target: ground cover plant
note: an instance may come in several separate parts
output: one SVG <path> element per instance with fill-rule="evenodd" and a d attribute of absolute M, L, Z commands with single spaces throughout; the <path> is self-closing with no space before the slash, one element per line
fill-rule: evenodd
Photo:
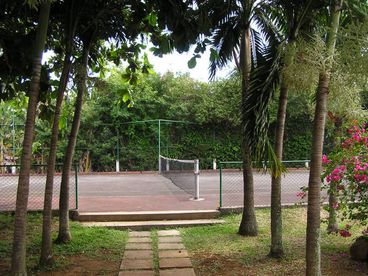
<path fill-rule="evenodd" d="M 38 264 L 40 249 L 42 218 L 42 214 L 30 214 L 28 218 L 27 253 L 27 260 L 30 275 L 55 275 L 55 271 L 61 274 L 69 273 L 71 275 L 76 275 L 85 273 L 97 275 L 116 275 L 122 258 L 124 246 L 127 240 L 127 232 L 96 227 L 92 228 L 87 228 L 82 226 L 76 222 L 71 222 L 71 232 L 73 240 L 66 244 L 53 244 L 54 257 L 55 261 L 53 265 L 48 267 L 39 267 Z M 0 275 L 7 275 L 9 274 L 14 217 L 8 214 L 0 214 Z M 52 225 L 53 232 L 56 233 L 57 225 L 57 221 L 54 217 Z M 54 234 L 53 239 L 57 238 Z"/>
<path fill-rule="evenodd" d="M 194 267 L 198 275 L 305 275 L 305 243 L 307 212 L 306 207 L 283 209 L 283 229 L 285 258 L 279 259 L 268 258 L 270 239 L 270 209 L 258 209 L 256 214 L 259 228 L 259 235 L 255 237 L 244 237 L 237 235 L 237 231 L 241 216 L 236 214 L 225 217 L 226 223 L 221 225 L 182 229 L 181 232 L 185 246 L 189 252 Z M 351 260 L 348 253 L 349 247 L 355 238 L 361 234 L 361 228 L 354 226 L 351 230 L 352 236 L 344 238 L 337 234 L 328 235 L 326 231 L 322 231 L 321 236 L 322 266 L 322 275 L 367 275 L 368 271 L 367 263 L 356 262 Z"/>

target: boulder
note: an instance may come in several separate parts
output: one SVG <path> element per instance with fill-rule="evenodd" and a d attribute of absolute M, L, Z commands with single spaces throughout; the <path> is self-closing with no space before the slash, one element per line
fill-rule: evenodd
<path fill-rule="evenodd" d="M 357 238 L 350 248 L 350 255 L 353 260 L 360 261 L 368 261 L 368 238 L 362 236 Z"/>

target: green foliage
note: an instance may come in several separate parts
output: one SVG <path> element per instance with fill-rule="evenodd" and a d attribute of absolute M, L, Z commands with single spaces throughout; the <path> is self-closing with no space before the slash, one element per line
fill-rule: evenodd
<path fill-rule="evenodd" d="M 67 261 L 69 257 L 76 256 L 86 256 L 84 257 L 100 260 L 112 260 L 118 262 L 121 260 L 124 246 L 127 240 L 128 236 L 126 231 L 110 230 L 106 228 L 92 227 L 84 227 L 75 222 L 71 222 L 71 232 L 74 240 L 67 244 L 53 244 L 53 251 L 56 258 L 54 266 L 61 270 L 66 270 L 71 263 Z M 41 269 L 37 267 L 40 248 L 42 221 L 42 214 L 29 214 L 27 217 L 28 223 L 27 228 L 29 232 L 27 237 L 28 267 L 34 270 Z M 13 215 L 0 214 L 0 274 L 7 275 L 3 267 L 9 267 L 12 243 L 14 219 Z M 55 218 L 52 225 L 53 229 L 57 230 L 57 219 Z M 53 238 L 56 238 L 56 233 L 54 233 Z M 42 269 L 51 269 L 46 267 Z"/>

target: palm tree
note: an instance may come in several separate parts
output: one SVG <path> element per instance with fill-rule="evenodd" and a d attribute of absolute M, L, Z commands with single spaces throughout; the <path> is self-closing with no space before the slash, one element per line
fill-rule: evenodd
<path fill-rule="evenodd" d="M 42 240 L 40 264 L 49 264 L 52 260 L 52 241 L 51 234 L 52 212 L 52 207 L 53 187 L 56 157 L 57 146 L 59 131 L 59 119 L 65 90 L 68 82 L 71 65 L 72 64 L 71 60 L 73 49 L 73 44 L 78 18 L 77 14 L 80 7 L 76 7 L 74 0 L 66 1 L 63 6 L 58 9 L 65 9 L 65 35 L 64 39 L 65 47 L 65 53 L 62 72 L 60 78 L 60 80 L 56 102 L 51 136 L 50 149 L 48 157 L 46 182 L 44 202 L 43 217 Z"/>
<path fill-rule="evenodd" d="M 45 45 L 47 35 L 48 23 L 51 1 L 42 1 L 40 5 L 39 20 L 34 47 L 34 54 L 32 68 L 32 75 L 31 84 L 29 90 L 29 101 L 28 105 L 21 159 L 21 165 L 17 193 L 14 232 L 11 271 L 12 275 L 26 275 L 26 219 L 29 189 L 29 181 L 31 162 L 32 145 L 33 141 L 33 135 L 38 98 L 40 87 L 39 88 L 40 80 L 42 55 Z"/>
<path fill-rule="evenodd" d="M 329 11 L 330 15 L 329 28 L 327 33 L 326 48 L 328 56 L 324 68 L 320 71 L 319 78 L 319 82 L 316 95 L 316 103 L 313 128 L 313 136 L 311 158 L 310 174 L 308 186 L 308 205 L 307 216 L 306 259 L 306 275 L 321 275 L 320 264 L 320 195 L 321 181 L 322 155 L 324 136 L 325 125 L 327 110 L 327 102 L 330 77 L 335 50 L 336 39 L 340 22 L 340 17 L 343 1 L 341 0 L 335 0 L 331 2 Z"/>
<path fill-rule="evenodd" d="M 295 41 L 299 35 L 300 29 L 308 20 L 311 13 L 311 4 L 312 0 L 300 1 L 271 0 L 264 3 L 263 7 L 270 16 L 267 26 L 275 31 L 279 36 L 282 42 L 279 50 L 286 51 L 286 56 L 280 66 L 280 70 L 287 69 L 294 58 L 293 48 L 295 47 Z M 269 256 L 279 258 L 283 256 L 282 231 L 281 187 L 281 174 L 278 174 L 273 166 L 272 174 L 271 195 L 271 246 Z M 274 149 L 277 159 L 282 162 L 284 133 L 289 85 L 287 79 L 281 73 L 280 90 L 276 127 L 275 142 Z"/>
<path fill-rule="evenodd" d="M 221 68 L 234 59 L 242 78 L 242 101 L 241 105 L 242 115 L 242 148 L 244 191 L 244 206 L 242 218 L 238 233 L 241 235 L 254 236 L 258 235 L 258 230 L 254 206 L 254 190 L 252 166 L 252 160 L 264 153 L 266 143 L 267 121 L 267 105 L 273 90 L 273 85 L 277 77 L 277 70 L 271 65 L 276 54 L 277 39 L 264 24 L 264 15 L 261 8 L 262 1 L 248 0 L 240 1 L 231 0 L 227 1 L 209 1 L 210 19 L 213 29 L 212 45 L 216 50 L 218 57 L 212 60 L 210 67 L 210 74 L 213 78 L 217 68 Z M 265 47 L 260 33 L 251 26 L 252 22 L 256 22 L 264 37 L 270 45 Z"/>

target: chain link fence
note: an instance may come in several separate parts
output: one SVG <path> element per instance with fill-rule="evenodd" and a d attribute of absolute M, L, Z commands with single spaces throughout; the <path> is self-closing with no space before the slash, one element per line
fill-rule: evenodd
<path fill-rule="evenodd" d="M 0 165 L 0 211 L 14 211 L 15 209 L 20 165 Z M 47 165 L 32 165 L 31 168 L 28 205 L 28 210 L 42 210 L 44 202 L 44 195 L 46 180 L 46 175 Z M 69 209 L 78 209 L 78 181 L 76 168 L 73 168 L 70 175 L 69 186 L 70 184 L 69 193 Z M 52 206 L 53 211 L 59 209 L 59 200 L 62 165 L 57 165 L 55 168 L 54 184 Z"/>
<path fill-rule="evenodd" d="M 243 206 L 243 176 L 242 161 L 228 161 L 226 162 L 219 162 L 220 184 L 220 207 L 239 207 Z M 300 188 L 308 185 L 309 175 L 309 160 L 294 160 L 290 161 L 282 161 L 283 165 L 287 168 L 287 172 L 282 175 L 281 192 L 282 204 L 292 204 L 301 202 L 297 194 L 301 191 Z M 270 206 L 271 202 L 271 177 L 270 173 L 261 168 L 253 170 L 254 184 L 254 198 L 256 206 Z"/>

